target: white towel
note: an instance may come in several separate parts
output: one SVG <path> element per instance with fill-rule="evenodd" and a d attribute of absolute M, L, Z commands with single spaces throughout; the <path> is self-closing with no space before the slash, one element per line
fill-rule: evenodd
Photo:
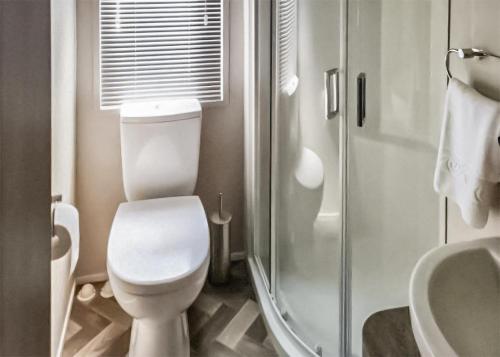
<path fill-rule="evenodd" d="M 434 182 L 434 187 L 436 191 L 446 196 L 458 204 L 464 221 L 472 227 L 481 228 L 486 224 L 490 207 L 500 196 L 500 103 L 481 95 L 479 92 L 456 79 L 451 79 L 448 87 L 445 112 L 442 129 Z"/>

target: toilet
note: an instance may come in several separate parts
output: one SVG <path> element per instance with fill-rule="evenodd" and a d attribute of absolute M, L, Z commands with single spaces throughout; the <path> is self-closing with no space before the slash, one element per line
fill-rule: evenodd
<path fill-rule="evenodd" d="M 205 212 L 199 197 L 193 196 L 198 170 L 201 124 L 201 107 L 199 102 L 193 98 L 152 102 L 123 104 L 120 111 L 121 147 L 123 182 L 127 202 L 120 204 L 114 218 L 108 242 L 107 267 L 110 283 L 118 303 L 133 318 L 129 357 L 157 356 L 182 357 L 190 355 L 189 339 L 186 310 L 194 301 L 204 285 L 209 263 L 209 231 Z"/>

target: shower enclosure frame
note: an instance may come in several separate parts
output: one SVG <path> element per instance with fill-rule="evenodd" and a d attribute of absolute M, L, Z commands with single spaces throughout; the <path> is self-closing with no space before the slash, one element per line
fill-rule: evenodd
<path fill-rule="evenodd" d="M 277 0 L 246 0 L 244 11 L 244 57 L 245 61 L 244 72 L 245 79 L 244 98 L 245 103 L 244 124 L 244 145 L 245 149 L 244 172 L 244 190 L 245 228 L 247 252 L 247 263 L 252 281 L 265 321 L 275 345 L 281 354 L 292 356 L 316 356 L 320 355 L 304 342 L 289 326 L 282 316 L 275 297 L 276 267 L 276 241 L 275 230 L 272 224 L 275 214 L 271 198 L 275 183 L 271 178 L 276 156 L 270 152 L 271 144 L 275 129 L 271 127 L 272 116 L 276 114 L 276 93 L 272 90 L 275 78 L 270 77 L 276 73 L 275 53 L 276 48 L 273 37 L 276 12 L 273 7 Z M 347 97 L 346 69 L 347 65 L 347 0 L 340 0 L 341 22 L 339 35 L 341 39 L 339 74 L 339 113 L 333 120 L 339 120 L 339 139 L 341 211 L 340 238 L 341 250 L 339 300 L 339 329 L 340 333 L 338 351 L 340 356 L 350 356 L 350 306 L 349 267 L 350 252 L 346 232 L 347 160 L 347 132 L 348 128 L 346 119 Z M 259 241 L 259 235 L 267 231 L 270 236 L 269 279 L 263 264 L 257 253 Z M 263 174 L 268 176 L 266 181 L 271 183 L 271 192 L 261 184 Z M 261 47 L 258 41 L 262 34 L 268 43 Z M 269 215 L 269 223 L 262 219 L 262 211 Z M 267 135 L 269 142 L 262 141 Z M 273 98 L 270 102 L 269 95 Z M 266 200 L 264 195 L 269 195 Z"/>

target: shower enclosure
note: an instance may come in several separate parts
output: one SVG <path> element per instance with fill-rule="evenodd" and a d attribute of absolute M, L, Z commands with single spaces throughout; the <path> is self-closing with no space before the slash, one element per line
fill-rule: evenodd
<path fill-rule="evenodd" d="M 246 2 L 246 163 L 246 199 L 249 265 L 265 319 L 280 347 L 289 355 L 362 356 L 362 324 L 375 312 L 408 305 L 408 289 L 410 274 L 419 257 L 444 240 L 443 203 L 433 189 L 433 173 L 446 80 L 442 62 L 448 43 L 448 0 L 251 0 Z"/>

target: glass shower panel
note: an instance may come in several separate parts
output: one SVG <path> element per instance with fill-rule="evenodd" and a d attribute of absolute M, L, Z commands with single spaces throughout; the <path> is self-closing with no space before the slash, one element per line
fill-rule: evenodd
<path fill-rule="evenodd" d="M 271 130 L 270 126 L 271 118 L 271 50 L 272 0 L 260 0 L 255 3 L 257 16 L 256 47 L 256 59 L 257 103 L 257 117 L 255 128 L 257 134 L 259 149 L 258 157 L 255 158 L 256 172 L 255 182 L 256 192 L 256 206 L 254 226 L 257 231 L 256 238 L 254 242 L 254 252 L 266 278 L 268 284 L 271 280 L 271 247 L 270 224 L 270 180 Z"/>
<path fill-rule="evenodd" d="M 409 278 L 417 261 L 426 251 L 439 244 L 439 197 L 433 190 L 433 175 L 446 82 L 443 60 L 447 45 L 447 0 L 374 0 L 368 1 L 348 0 L 348 76 L 347 233 L 351 254 L 351 347 L 353 356 L 362 356 L 362 328 L 367 318 L 378 311 L 408 305 Z M 357 83 L 361 73 L 366 75 L 366 117 L 362 127 L 358 126 L 358 104 L 363 101 L 358 95 Z"/>
<path fill-rule="evenodd" d="M 275 250 L 275 275 L 273 292 L 282 314 L 293 331 L 313 349 L 322 351 L 323 356 L 336 356 L 339 352 L 339 321 L 341 234 L 340 156 L 339 115 L 327 121 L 325 113 L 324 72 L 341 66 L 341 0 L 274 0 L 275 39 L 274 60 L 274 84 L 272 159 L 272 231 Z"/>

